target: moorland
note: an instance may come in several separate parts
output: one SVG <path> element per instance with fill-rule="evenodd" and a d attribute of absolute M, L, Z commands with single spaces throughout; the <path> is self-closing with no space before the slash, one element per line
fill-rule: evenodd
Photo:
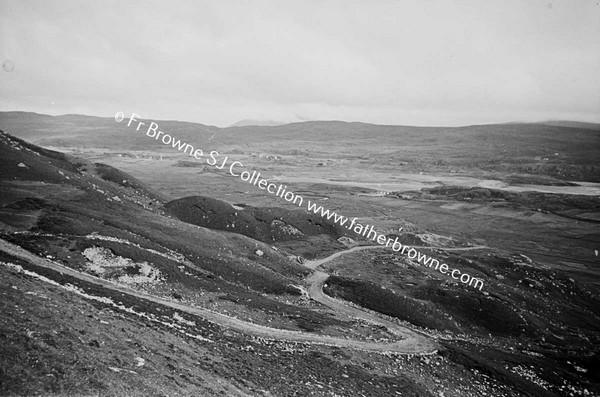
<path fill-rule="evenodd" d="M 163 130 L 207 151 L 216 150 L 336 212 L 362 221 L 486 282 L 482 291 L 469 288 L 388 249 L 377 247 L 349 231 L 165 146 L 108 118 L 71 115 L 56 117 L 24 112 L 1 112 L 0 117 L 1 200 L 0 209 L 2 296 L 0 388 L 3 394 L 273 395 L 458 396 L 583 396 L 600 394 L 598 262 L 600 209 L 600 125 L 564 122 L 518 123 L 448 128 L 371 125 L 366 123 L 310 122 L 273 126 L 216 127 L 177 121 L 157 121 Z"/>

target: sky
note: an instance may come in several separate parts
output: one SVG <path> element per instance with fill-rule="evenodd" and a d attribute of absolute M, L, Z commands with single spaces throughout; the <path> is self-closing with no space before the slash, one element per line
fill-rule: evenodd
<path fill-rule="evenodd" d="M 312 120 L 337 120 L 406 125 L 451 126 L 522 121 L 564 120 L 600 122 L 600 2 L 587 0 L 383 1 L 374 0 L 196 1 L 138 1 L 0 0 L 0 110 L 22 110 L 54 115 L 74 113 L 109 117 L 120 111 L 152 119 L 185 120 L 224 127 L 243 119 L 289 122 Z"/>

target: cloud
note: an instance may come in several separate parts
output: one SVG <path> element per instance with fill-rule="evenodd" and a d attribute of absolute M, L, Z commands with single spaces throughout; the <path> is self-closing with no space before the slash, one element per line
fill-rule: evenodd
<path fill-rule="evenodd" d="M 402 124 L 451 125 L 461 123 L 576 117 L 582 120 L 600 121 L 600 51 L 600 8 L 594 1 L 553 1 L 550 9 L 548 1 L 431 2 L 413 1 L 252 1 L 99 2 L 6 0 L 0 3 L 0 61 L 13 61 L 14 71 L 0 74 L 4 94 L 0 101 L 1 108 L 47 112 L 53 114 L 79 112 L 97 115 L 112 115 L 116 110 L 135 111 L 148 117 L 189 120 L 225 126 L 244 118 L 293 121 L 301 119 L 339 119 Z"/>

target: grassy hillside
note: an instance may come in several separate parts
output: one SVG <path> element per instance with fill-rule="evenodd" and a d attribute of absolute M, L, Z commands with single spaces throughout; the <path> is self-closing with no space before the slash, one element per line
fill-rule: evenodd
<path fill-rule="evenodd" d="M 114 255 L 126 257 L 136 262 L 152 261 L 175 289 L 184 288 L 191 295 L 199 288 L 214 290 L 239 290 L 241 286 L 259 292 L 298 294 L 298 288 L 291 287 L 308 271 L 268 245 L 241 235 L 216 231 L 190 225 L 164 215 L 160 209 L 164 203 L 161 197 L 136 179 L 109 166 L 70 159 L 59 153 L 36 147 L 2 132 L 0 136 L 0 157 L 2 164 L 0 177 L 2 196 L 0 204 L 1 226 L 3 237 L 43 256 L 49 255 L 79 269 L 85 260 L 81 252 L 88 248 L 99 246 L 109 249 Z M 184 255 L 194 268 L 188 271 L 199 276 L 186 279 L 184 270 L 177 270 L 182 264 L 177 262 L 178 255 Z"/>
<path fill-rule="evenodd" d="M 339 226 L 317 215 L 308 213 L 302 210 L 292 210 L 273 207 L 269 208 L 257 208 L 245 205 L 238 205 L 234 207 L 222 201 L 206 197 L 197 196 L 183 198 L 169 202 L 164 207 L 166 212 L 175 216 L 182 221 L 196 225 L 240 234 L 282 248 L 291 253 L 313 259 L 316 254 L 321 254 L 343 249 L 345 246 L 337 239 L 350 233 L 347 229 Z"/>

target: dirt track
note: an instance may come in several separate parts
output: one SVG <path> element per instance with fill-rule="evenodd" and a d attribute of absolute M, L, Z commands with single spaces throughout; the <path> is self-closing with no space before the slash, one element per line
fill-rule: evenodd
<path fill-rule="evenodd" d="M 406 338 L 397 342 L 387 343 L 360 341 L 272 328 L 250 323 L 204 309 L 189 306 L 163 299 L 130 289 L 107 280 L 85 274 L 38 256 L 0 238 L 0 249 L 10 254 L 26 260 L 32 264 L 57 271 L 82 280 L 161 305 L 173 308 L 187 313 L 199 316 L 218 325 L 267 339 L 294 342 L 309 343 L 380 352 L 387 352 L 421 354 L 433 353 L 439 348 L 432 339 L 390 322 L 383 320 L 376 316 L 345 305 L 325 296 L 322 290 L 323 283 L 327 278 L 327 274 L 317 271 L 311 278 L 310 294 L 315 300 L 322 301 L 351 316 L 361 318 L 384 325 L 397 334 L 401 335 Z M 320 261 L 319 265 L 340 255 L 353 251 L 353 249 L 330 256 Z"/>
<path fill-rule="evenodd" d="M 415 332 L 407 328 L 390 321 L 384 319 L 376 315 L 347 305 L 337 300 L 330 297 L 323 292 L 323 286 L 329 276 L 328 274 L 317 270 L 314 274 L 310 276 L 308 280 L 310 284 L 309 289 L 309 294 L 311 298 L 333 309 L 338 313 L 342 313 L 350 317 L 359 318 L 366 321 L 387 327 L 389 331 L 403 338 L 403 342 L 407 343 L 411 341 L 418 345 L 427 346 L 427 343 L 432 344 L 431 340 L 426 336 Z"/>
<path fill-rule="evenodd" d="M 387 247 L 383 245 L 370 245 L 368 246 L 359 246 L 351 248 L 347 250 L 338 252 L 333 254 L 328 257 L 322 259 L 314 260 L 308 260 L 303 264 L 311 269 L 315 269 L 320 266 L 334 259 L 346 254 L 357 251 L 361 250 L 378 249 L 383 249 Z M 471 250 L 484 249 L 488 248 L 487 246 L 479 245 L 478 246 L 464 247 L 448 248 L 440 247 L 418 246 L 411 246 L 408 248 L 423 249 L 439 249 L 447 251 L 467 251 Z"/>
<path fill-rule="evenodd" d="M 329 276 L 327 273 L 317 270 L 318 267 L 334 259 L 346 254 L 360 250 L 383 249 L 387 247 L 380 245 L 375 246 L 360 246 L 332 254 L 328 257 L 322 259 L 304 262 L 306 266 L 316 271 L 307 279 L 309 296 L 316 301 L 325 305 L 331 308 L 337 312 L 342 313 L 350 317 L 358 318 L 373 323 L 382 325 L 388 328 L 392 332 L 404 338 L 404 341 L 413 341 L 416 343 L 424 343 L 423 339 L 431 343 L 430 339 L 424 335 L 415 332 L 407 328 L 376 315 L 345 304 L 341 301 L 332 298 L 323 292 L 323 286 Z M 416 246 L 413 248 L 428 249 L 442 249 L 452 251 L 460 251 L 480 249 L 485 249 L 485 246 L 478 246 L 459 248 L 442 248 L 432 247 Z"/>

